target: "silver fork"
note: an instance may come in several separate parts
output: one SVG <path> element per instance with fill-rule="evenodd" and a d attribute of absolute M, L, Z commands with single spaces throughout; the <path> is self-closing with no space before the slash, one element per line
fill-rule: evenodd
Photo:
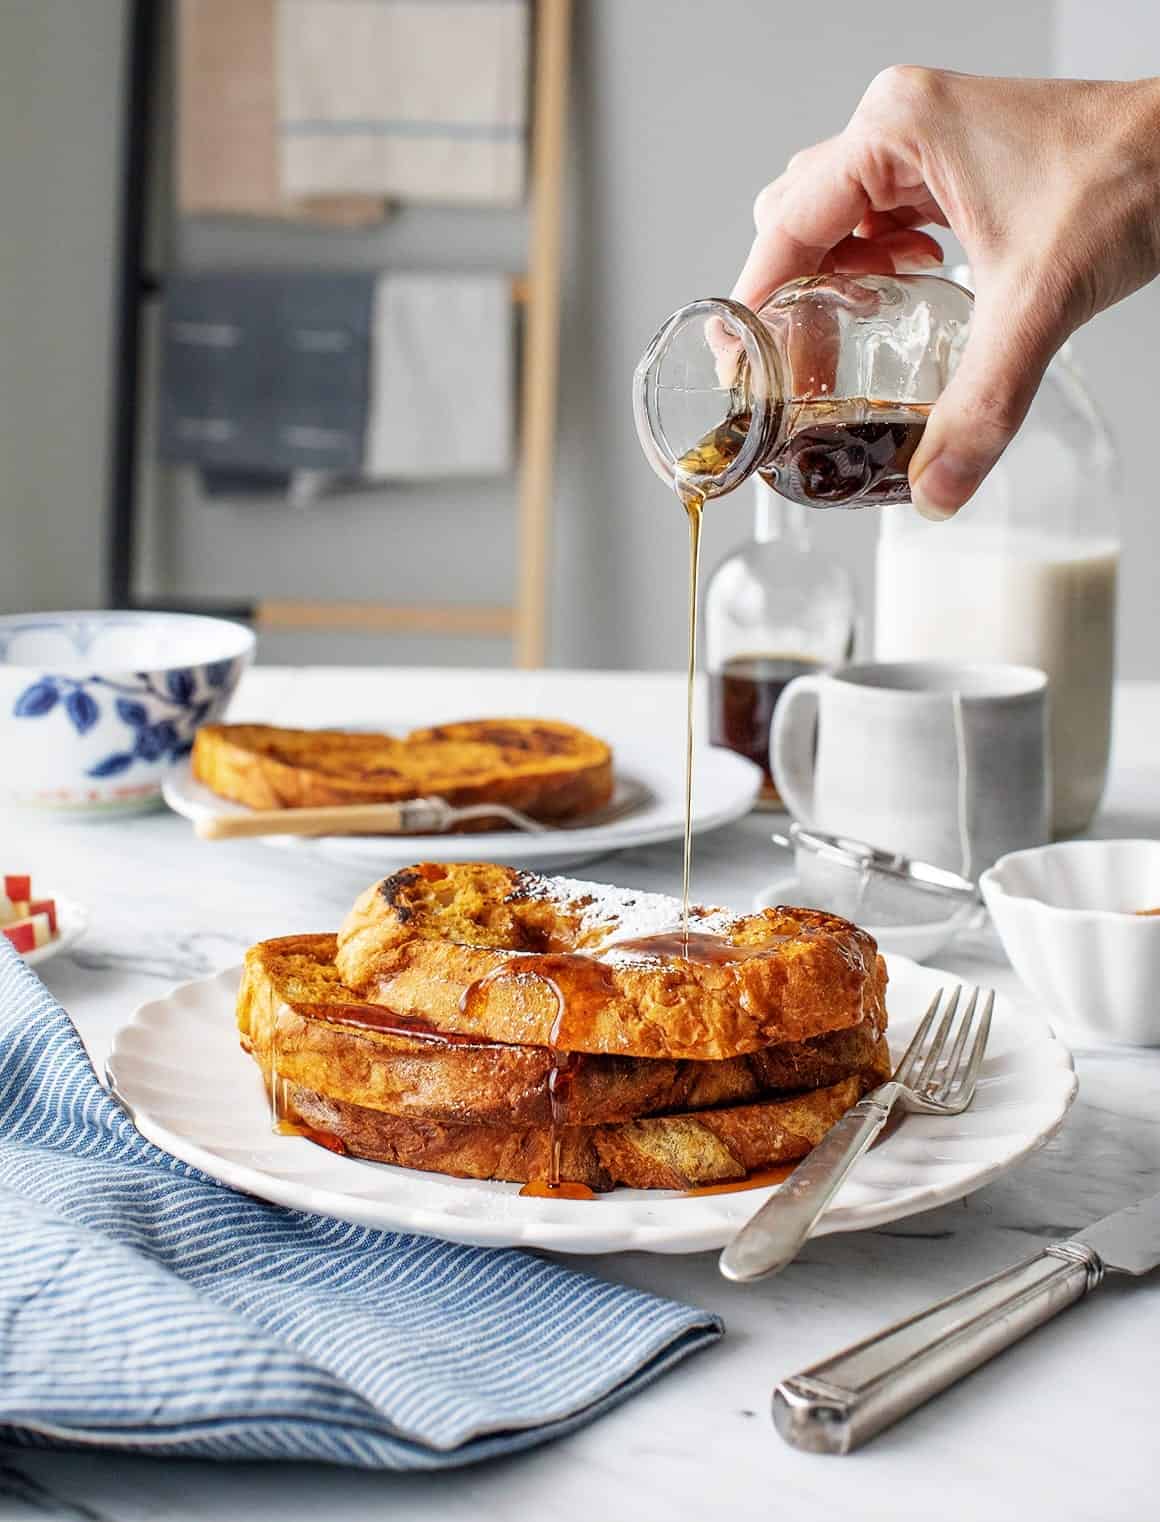
<path fill-rule="evenodd" d="M 644 784 L 633 779 L 620 777 L 617 784 L 617 797 L 607 805 L 575 820 L 546 823 L 508 805 L 493 803 L 459 806 L 453 806 L 444 799 L 436 797 L 411 800 L 402 807 L 408 812 L 406 828 L 417 833 L 442 832 L 457 824 L 474 819 L 494 817 L 502 819 L 514 828 L 537 834 L 598 827 L 614 822 L 640 809 L 649 797 L 649 791 Z"/>
<path fill-rule="evenodd" d="M 909 1112 L 947 1116 L 960 1115 L 972 1102 L 990 1030 L 995 996 L 988 989 L 969 1051 L 967 1047 L 982 990 L 974 988 L 963 1015 L 956 1020 L 962 987 L 958 985 L 950 996 L 933 1037 L 928 1040 L 946 990 L 938 989 L 891 1079 L 854 1105 L 729 1242 L 719 1260 L 720 1271 L 729 1281 L 746 1282 L 779 1270 L 791 1262 L 850 1171 L 882 1129 L 897 1104 Z"/>

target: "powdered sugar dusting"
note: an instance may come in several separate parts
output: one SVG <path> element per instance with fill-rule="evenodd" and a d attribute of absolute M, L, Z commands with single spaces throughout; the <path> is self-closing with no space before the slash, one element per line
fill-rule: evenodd
<path fill-rule="evenodd" d="M 602 959 L 617 965 L 647 965 L 653 960 L 636 950 L 616 953 L 617 941 L 630 941 L 681 929 L 682 905 L 678 898 L 561 877 L 550 877 L 532 873 L 521 873 L 511 897 L 549 903 L 566 915 L 579 917 L 579 935 L 591 943 L 585 948 L 602 952 Z M 741 917 L 732 911 L 694 906 L 690 907 L 690 927 L 700 932 L 727 935 Z"/>

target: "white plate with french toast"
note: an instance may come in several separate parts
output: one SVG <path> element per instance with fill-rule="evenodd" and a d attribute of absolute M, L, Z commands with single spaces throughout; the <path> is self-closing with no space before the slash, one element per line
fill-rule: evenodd
<path fill-rule="evenodd" d="M 374 884 L 358 900 L 337 934 L 286 936 L 251 947 L 245 964 L 145 1004 L 117 1035 L 108 1066 L 109 1084 L 148 1138 L 230 1186 L 283 1205 L 378 1227 L 482 1245 L 515 1245 L 561 1251 L 699 1251 L 721 1247 L 788 1170 L 901 1054 L 936 989 L 956 979 L 899 957 L 881 958 L 867 933 L 822 911 L 776 908 L 749 915 L 693 908 L 689 942 L 673 953 L 675 900 L 488 865 L 421 865 Z M 1070 1055 L 1041 1016 L 1000 996 L 974 1105 L 956 1120 L 911 1115 L 859 1163 L 817 1228 L 823 1233 L 873 1227 L 970 1194 L 1045 1142 L 1061 1124 L 1077 1088 Z"/>
<path fill-rule="evenodd" d="M 554 870 L 617 851 L 681 838 L 684 827 L 684 753 L 678 748 L 660 745 L 646 727 L 623 726 L 605 740 L 562 721 L 539 718 L 465 720 L 388 735 L 356 730 L 291 730 L 262 725 L 208 725 L 198 732 L 194 752 L 167 775 L 163 790 L 167 804 L 198 827 L 210 819 L 274 810 L 293 824 L 307 809 L 397 803 L 433 796 L 458 807 L 499 803 L 518 809 L 547 827 L 541 834 L 505 827 L 435 833 L 294 835 L 271 832 L 260 837 L 266 844 L 349 862 L 371 873 L 416 860 L 457 861 L 476 854 L 484 860 Z M 695 756 L 693 830 L 700 833 L 740 819 L 752 808 L 761 786 L 760 768 L 727 749 L 706 746 Z"/>

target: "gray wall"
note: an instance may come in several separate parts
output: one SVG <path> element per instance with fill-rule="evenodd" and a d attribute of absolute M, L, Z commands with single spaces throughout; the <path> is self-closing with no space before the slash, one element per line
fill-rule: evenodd
<path fill-rule="evenodd" d="M 1119 443 L 1124 469 L 1120 515 L 1122 538 L 1118 632 L 1118 668 L 1123 675 L 1160 677 L 1160 535 L 1157 531 L 1156 402 L 1156 356 L 1160 322 L 1160 284 L 1158 280 L 1090 322 L 1075 338 L 1076 354 Z M 1087 0 L 1056 0 L 1052 71 L 1062 77 L 1129 78 L 1160 74 L 1160 4 L 1155 0 L 1115 0 L 1110 8 L 1100 9 Z"/>
<path fill-rule="evenodd" d="M 122 0 L 0 0 L 0 558 L 0 611 L 93 605 L 101 599 L 107 415 L 116 205 L 114 195 L 121 104 Z"/>
<path fill-rule="evenodd" d="M 1160 69 L 1160 11 L 1151 0 L 1121 0 L 1096 12 L 1083 0 L 996 1 L 883 10 L 846 0 L 815 8 L 755 0 L 578 0 L 554 594 L 554 660 L 566 664 L 678 666 L 685 623 L 683 526 L 674 503 L 643 463 L 632 431 L 627 388 L 637 355 L 661 318 L 690 296 L 727 290 L 749 241 L 752 196 L 799 145 L 838 129 L 876 70 L 900 59 L 1006 73 L 1121 73 Z M 123 0 L 0 0 L 0 184 L 5 192 L 0 264 L 0 610 L 98 600 Z M 157 495 L 143 568 L 153 589 L 390 598 L 432 596 L 494 602 L 510 595 L 514 482 L 459 496 L 413 488 L 294 516 L 279 508 L 201 506 L 183 492 Z M 1122 670 L 1160 675 L 1160 614 L 1151 591 L 1160 562 L 1151 495 L 1151 344 L 1143 339 L 1160 318 L 1160 290 L 1153 289 L 1101 318 L 1078 338 L 1078 353 L 1124 440 L 1127 470 Z M 523 218 L 403 213 L 369 243 L 201 226 L 185 242 L 188 258 L 338 259 L 431 262 L 518 265 Z M 504 647 L 355 638 L 317 643 L 286 636 L 266 652 L 288 658 L 500 660 Z M 874 515 L 818 516 L 817 539 L 848 562 L 869 599 Z M 746 533 L 748 500 L 717 503 L 705 536 L 709 567 Z"/>

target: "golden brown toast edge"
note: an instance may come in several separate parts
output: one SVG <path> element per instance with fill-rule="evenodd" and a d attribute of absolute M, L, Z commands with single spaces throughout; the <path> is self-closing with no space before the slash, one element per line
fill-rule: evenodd
<path fill-rule="evenodd" d="M 682 1190 L 743 1180 L 751 1173 L 800 1160 L 874 1083 L 872 1078 L 852 1076 L 834 1085 L 793 1096 L 710 1110 L 640 1119 L 620 1125 L 566 1128 L 560 1132 L 560 1177 L 602 1192 L 615 1186 Z M 295 1118 L 358 1157 L 453 1176 L 524 1182 L 548 1177 L 552 1140 L 548 1129 L 449 1124 L 384 1114 L 323 1096 L 298 1085 L 288 1085 L 287 1100 Z"/>
<path fill-rule="evenodd" d="M 339 932 L 338 966 L 345 983 L 362 997 L 423 1018 L 440 1029 L 516 1044 L 553 1045 L 562 1050 L 662 1059 L 721 1060 L 871 1021 L 884 1030 L 886 969 L 871 937 L 846 920 L 817 911 L 782 908 L 723 919 L 724 911 L 694 910 L 698 924 L 728 924 L 728 940 L 755 953 L 731 965 L 704 965 L 670 957 L 651 964 L 599 962 L 597 976 L 588 957 L 569 960 L 569 952 L 597 950 L 617 934 L 614 910 L 593 917 L 592 905 L 662 900 L 483 863 L 419 863 L 373 885 L 361 895 Z M 509 976 L 502 974 L 514 952 L 524 954 Z"/>
<path fill-rule="evenodd" d="M 236 1008 L 242 1042 L 270 1080 L 272 1037 L 277 1021 L 277 1070 L 281 1078 L 356 1106 L 426 1120 L 544 1128 L 552 1117 L 547 1085 L 553 1059 L 544 1047 L 493 1044 L 437 1047 L 428 1042 L 326 1022 L 326 1004 L 357 999 L 341 982 L 333 962 L 336 940 L 333 935 L 302 935 L 261 942 L 248 950 Z M 570 1084 L 567 1119 L 573 1125 L 620 1123 L 660 1111 L 738 1104 L 781 1090 L 802 1090 L 828 1086 L 856 1073 L 880 1082 L 890 1073 L 887 1045 L 872 1021 L 825 1035 L 804 1043 L 786 1043 L 723 1062 L 672 1061 L 601 1056 L 580 1057 Z"/>
<path fill-rule="evenodd" d="M 529 744 L 524 752 L 477 739 L 438 739 L 444 731 L 469 729 L 469 723 L 416 732 L 401 742 L 389 736 L 357 736 L 360 748 L 368 738 L 379 738 L 387 749 L 416 740 L 433 754 L 439 749 L 469 758 L 458 770 L 443 768 L 425 775 L 385 776 L 341 775 L 342 745 L 349 738 L 340 731 L 303 731 L 263 725 L 205 725 L 196 733 L 191 762 L 193 777 L 220 796 L 259 810 L 400 801 L 436 793 L 457 806 L 496 801 L 547 821 L 574 818 L 604 806 L 613 796 L 612 754 L 605 743 L 577 728 L 554 721 L 506 720 L 505 726 L 528 725 Z M 483 732 L 501 721 L 470 721 Z M 536 751 L 535 734 L 554 737 Z M 315 764 L 310 764 L 311 744 L 316 747 Z M 318 764 L 324 754 L 329 765 Z"/>

